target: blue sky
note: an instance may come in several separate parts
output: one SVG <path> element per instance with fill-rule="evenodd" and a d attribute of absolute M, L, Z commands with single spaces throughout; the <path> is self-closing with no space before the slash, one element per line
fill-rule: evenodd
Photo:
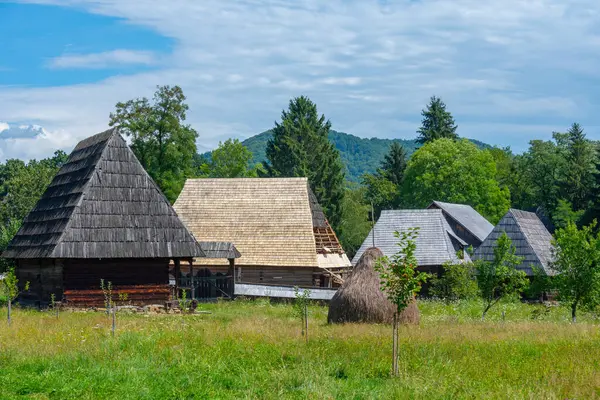
<path fill-rule="evenodd" d="M 432 94 L 442 97 L 458 123 L 460 135 L 523 151 L 530 139 L 548 139 L 554 130 L 565 130 L 573 121 L 581 122 L 590 138 L 599 139 L 600 114 L 596 112 L 600 94 L 600 4 L 592 0 L 567 1 L 551 0 L 397 0 L 380 1 L 368 0 L 180 0 L 162 1 L 140 0 L 56 0 L 0 2 L 0 125 L 36 124 L 45 128 L 40 135 L 0 135 L 0 157 L 44 157 L 59 147 L 69 151 L 78 140 L 105 129 L 115 102 L 151 95 L 157 85 L 178 84 L 185 90 L 190 108 L 187 120 L 200 132 L 199 150 L 209 149 L 228 137 L 245 138 L 271 127 L 291 97 L 305 94 L 313 99 L 336 129 L 364 137 L 413 138 L 420 122 L 420 112 Z"/>

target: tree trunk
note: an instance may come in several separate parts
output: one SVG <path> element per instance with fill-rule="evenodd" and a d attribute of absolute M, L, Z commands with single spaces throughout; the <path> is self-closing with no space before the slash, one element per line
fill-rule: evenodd
<path fill-rule="evenodd" d="M 11 323 L 11 305 L 12 301 L 11 300 L 9 296 L 7 305 L 8 307 L 8 314 L 7 312 L 8 324 L 10 327 Z"/>
<path fill-rule="evenodd" d="M 576 318 L 577 304 L 576 302 L 571 305 L 571 309 L 572 323 L 576 323 Z"/>
<path fill-rule="evenodd" d="M 394 315 L 393 322 L 393 361 L 392 365 L 393 369 L 393 376 L 398 376 L 398 322 L 399 318 L 398 313 L 397 311 Z"/>

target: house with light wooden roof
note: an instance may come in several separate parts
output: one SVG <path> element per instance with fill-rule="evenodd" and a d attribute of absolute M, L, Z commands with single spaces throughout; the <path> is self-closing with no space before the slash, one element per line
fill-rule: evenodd
<path fill-rule="evenodd" d="M 241 255 L 235 262 L 235 281 L 242 283 L 328 287 L 337 284 L 340 274 L 352 266 L 310 187 L 306 178 L 235 178 L 231 179 L 188 179 L 174 207 L 180 218 L 200 242 L 232 242 Z M 223 271 L 228 267 L 222 259 L 214 259 L 209 256 L 205 258 L 194 258 L 194 267 L 204 267 L 212 272 Z"/>

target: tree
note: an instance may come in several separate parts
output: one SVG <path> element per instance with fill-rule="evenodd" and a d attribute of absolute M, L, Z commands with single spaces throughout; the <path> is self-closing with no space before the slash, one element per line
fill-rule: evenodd
<path fill-rule="evenodd" d="M 10 159 L 0 166 L 0 222 L 4 225 L 9 225 L 13 220 L 21 222 L 35 205 L 50 183 L 60 167 L 66 162 L 67 156 L 63 151 L 56 151 L 53 157 L 39 161 L 32 160 L 25 164 L 22 160 Z"/>
<path fill-rule="evenodd" d="M 473 263 L 461 263 L 457 264 L 447 263 L 443 265 L 443 273 L 441 277 L 434 277 L 431 281 L 431 294 L 436 297 L 449 301 L 465 299 L 471 299 L 477 297 L 478 289 Z"/>
<path fill-rule="evenodd" d="M 389 152 L 385 155 L 381 165 L 381 175 L 391 182 L 396 185 L 400 185 L 403 180 L 404 174 L 407 164 L 407 154 L 403 146 L 397 142 L 392 142 Z"/>
<path fill-rule="evenodd" d="M 21 226 L 21 220 L 16 219 L 12 219 L 5 225 L 0 225 L 0 254 L 6 250 L 10 242 L 19 230 Z M 0 273 L 8 270 L 14 265 L 13 261 L 5 258 L 0 258 Z"/>
<path fill-rule="evenodd" d="M 29 282 L 26 282 L 23 286 L 23 290 L 19 292 L 18 280 L 14 271 L 14 268 L 10 268 L 4 275 L 4 279 L 0 281 L 0 293 L 6 297 L 7 301 L 7 321 L 9 326 L 11 325 L 12 319 L 11 320 L 12 302 L 24 291 L 29 291 Z"/>
<path fill-rule="evenodd" d="M 439 139 L 423 146 L 414 153 L 408 163 L 402 187 L 402 203 L 404 207 L 419 208 L 425 208 L 434 200 L 458 203 L 469 204 L 493 223 L 497 223 L 510 207 L 510 194 L 507 188 L 500 188 L 496 176 L 496 167 L 494 159 L 489 152 L 479 149 L 472 143 L 465 139 L 456 141 L 449 139 Z"/>
<path fill-rule="evenodd" d="M 365 174 L 362 179 L 362 183 L 366 190 L 364 193 L 366 203 L 370 206 L 373 206 L 375 215 L 374 218 L 378 218 L 382 210 L 396 208 L 399 203 L 400 188 L 391 181 L 387 179 L 380 173 L 374 174 Z"/>
<path fill-rule="evenodd" d="M 373 205 L 376 218 L 380 215 L 381 210 L 397 208 L 400 202 L 399 194 L 407 164 L 407 155 L 403 146 L 396 142 L 393 142 L 388 153 L 384 157 L 376 173 L 363 175 L 362 180 L 362 184 L 366 187 L 365 198 L 368 203 Z"/>
<path fill-rule="evenodd" d="M 420 291 L 421 285 L 429 276 L 429 274 L 417 271 L 417 260 L 415 255 L 416 247 L 416 240 L 418 236 L 418 228 L 411 228 L 402 232 L 395 231 L 394 235 L 398 240 L 398 244 L 399 250 L 391 258 L 386 256 L 380 258 L 375 265 L 375 269 L 379 273 L 381 280 L 381 289 L 392 303 L 396 306 L 396 311 L 394 315 L 393 330 L 393 372 L 396 377 L 398 374 L 398 319 L 403 310 L 414 300 L 416 294 Z"/>
<path fill-rule="evenodd" d="M 594 174 L 596 171 L 595 163 L 597 159 L 596 149 L 593 143 L 587 139 L 581 127 L 578 123 L 573 123 L 566 135 L 566 166 L 562 185 L 563 193 L 566 198 L 572 205 L 575 210 L 585 210 L 590 192 L 594 184 Z"/>
<path fill-rule="evenodd" d="M 511 239 L 504 232 L 496 242 L 494 250 L 494 257 L 493 261 L 477 260 L 475 264 L 477 281 L 481 298 L 484 304 L 482 315 L 483 320 L 489 310 L 502 299 L 512 295 L 516 295 L 521 293 L 527 288 L 528 284 L 526 273 L 515 268 L 522 263 L 523 258 L 515 255 L 516 248 L 512 245 Z"/>
<path fill-rule="evenodd" d="M 456 132 L 457 127 L 451 113 L 447 111 L 445 103 L 439 98 L 432 96 L 426 109 L 422 110 L 422 125 L 417 131 L 418 135 L 417 142 L 423 144 L 442 138 L 455 139 L 459 138 Z"/>
<path fill-rule="evenodd" d="M 198 134 L 194 129 L 184 123 L 188 109 L 182 89 L 178 86 L 158 86 L 151 103 L 146 97 L 117 103 L 115 112 L 110 114 L 110 126 L 118 125 L 123 133 L 131 138 L 131 147 L 136 156 L 149 174 L 153 178 L 169 200 L 173 202 L 177 197 L 182 188 L 186 178 L 193 175 L 194 159 L 196 152 L 196 141 Z"/>
<path fill-rule="evenodd" d="M 568 224 L 572 223 L 577 224 L 580 220 L 584 214 L 584 210 L 574 211 L 569 201 L 562 199 L 560 199 L 554 212 L 553 219 L 554 226 L 557 228 L 565 228 Z"/>
<path fill-rule="evenodd" d="M 561 154 L 560 148 L 551 141 L 532 140 L 528 152 L 524 154 L 525 160 L 524 167 L 527 171 L 528 183 L 531 189 L 533 204 L 537 206 L 541 206 L 550 217 L 555 210 L 559 197 L 559 189 L 558 180 L 564 168 L 564 159 Z"/>
<path fill-rule="evenodd" d="M 350 258 L 352 258 L 361 245 L 371 229 L 372 225 L 368 218 L 370 210 L 370 205 L 364 203 L 364 197 L 365 187 L 358 187 L 356 188 L 347 188 L 343 199 L 342 208 L 342 219 L 336 232 L 343 248 Z"/>
<path fill-rule="evenodd" d="M 256 169 L 249 166 L 253 154 L 237 139 L 229 139 L 222 143 L 219 143 L 219 147 L 212 152 L 208 170 L 208 176 L 215 178 L 229 178 L 252 177 L 256 177 Z"/>
<path fill-rule="evenodd" d="M 590 308 L 598 304 L 600 297 L 600 268 L 599 264 L 600 256 L 600 241 L 598 235 L 594 235 L 593 230 L 596 224 L 595 222 L 579 230 L 572 221 L 565 228 L 557 229 L 553 242 L 554 250 L 552 267 L 556 273 L 555 280 L 559 295 L 559 300 L 564 304 L 570 307 L 572 320 L 575 324 L 579 307 Z"/>
<path fill-rule="evenodd" d="M 306 97 L 302 96 L 290 100 L 288 110 L 282 110 L 281 122 L 276 122 L 273 131 L 273 135 L 267 144 L 266 154 L 268 161 L 266 168 L 270 176 L 293 177 L 307 177 L 310 185 L 333 228 L 338 229 L 342 215 L 341 208 L 344 191 L 344 169 L 338 151 L 328 138 L 331 123 L 323 115 L 319 117 L 316 105 Z"/>

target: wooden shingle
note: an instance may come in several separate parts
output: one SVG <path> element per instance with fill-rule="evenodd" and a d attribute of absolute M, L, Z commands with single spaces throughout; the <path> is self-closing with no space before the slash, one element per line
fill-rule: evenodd
<path fill-rule="evenodd" d="M 47 258 L 63 259 L 76 258 L 183 258 L 200 257 L 204 255 L 199 244 L 178 217 L 176 213 L 155 183 L 146 172 L 116 128 L 114 128 L 81 141 L 72 152 L 34 208 L 25 219 L 22 226 L 2 256 L 15 259 L 32 258 L 42 259 Z"/>

